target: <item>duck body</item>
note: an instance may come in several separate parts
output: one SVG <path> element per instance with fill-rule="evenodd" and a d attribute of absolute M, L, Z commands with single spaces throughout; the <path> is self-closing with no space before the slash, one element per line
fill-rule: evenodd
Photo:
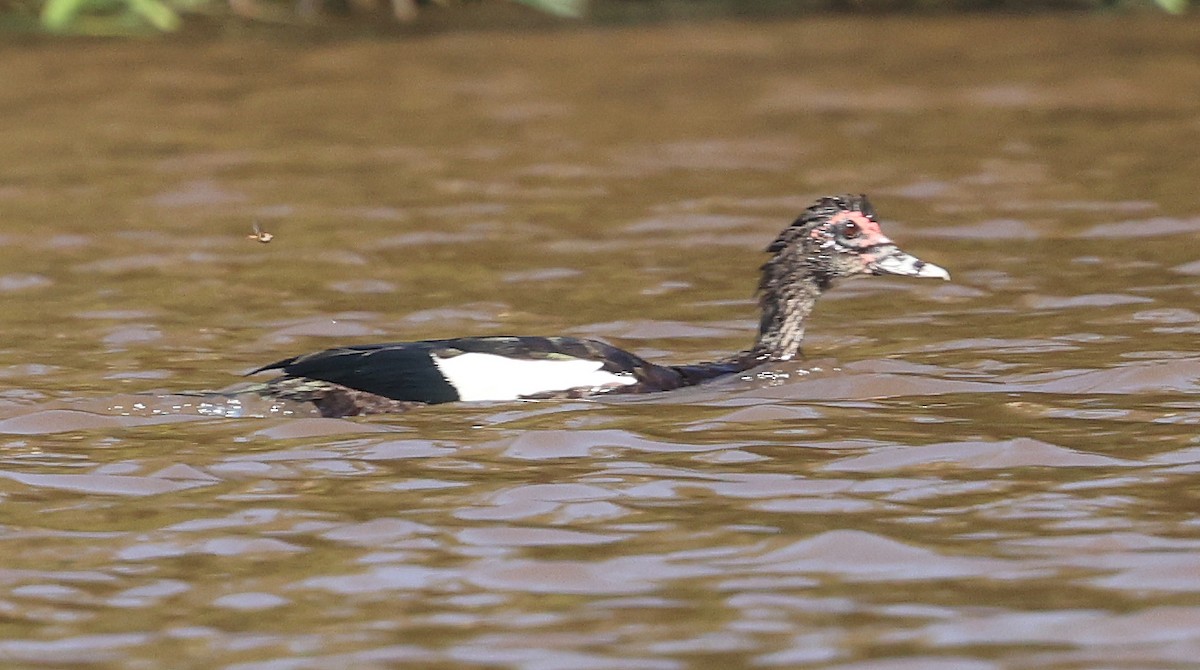
<path fill-rule="evenodd" d="M 886 274 L 949 279 L 947 271 L 903 252 L 883 234 L 865 195 L 822 197 L 809 207 L 766 248 L 772 256 L 762 267 L 758 289 L 761 314 L 759 332 L 753 347 L 722 360 L 686 365 L 659 365 L 600 341 L 565 337 L 487 336 L 347 346 L 289 358 L 256 369 L 252 373 L 277 370 L 282 375 L 252 389 L 264 397 L 313 403 L 325 417 L 401 411 L 415 406 L 460 401 L 501 401 L 553 397 L 580 397 L 604 394 L 667 391 L 747 370 L 762 363 L 790 360 L 799 355 L 805 321 L 820 294 L 845 277 Z"/>
<path fill-rule="evenodd" d="M 610 393 L 640 393 L 671 390 L 746 369 L 753 363 L 739 359 L 686 366 L 655 365 L 636 355 L 597 340 L 563 337 L 487 336 L 347 346 L 289 358 L 258 368 L 250 374 L 277 369 L 284 375 L 268 383 L 264 395 L 316 403 L 323 414 L 343 415 L 400 410 L 416 405 L 464 401 L 501 401 L 553 397 L 579 397 Z"/>

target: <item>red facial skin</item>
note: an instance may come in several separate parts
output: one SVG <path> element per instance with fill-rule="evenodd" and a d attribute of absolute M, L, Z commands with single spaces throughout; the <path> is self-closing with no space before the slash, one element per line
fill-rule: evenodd
<path fill-rule="evenodd" d="M 878 222 L 858 211 L 838 213 L 826 223 L 812 230 L 810 236 L 815 239 L 827 238 L 826 244 L 832 244 L 851 249 L 868 249 L 878 245 L 893 244 L 891 240 L 883 234 Z M 862 253 L 861 258 L 867 265 L 876 261 L 875 255 L 870 253 Z M 852 223 L 856 228 L 847 230 L 846 223 Z"/>

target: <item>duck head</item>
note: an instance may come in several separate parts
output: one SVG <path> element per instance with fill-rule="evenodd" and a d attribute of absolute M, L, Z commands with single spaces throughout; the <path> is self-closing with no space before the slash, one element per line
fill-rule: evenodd
<path fill-rule="evenodd" d="M 949 273 L 941 267 L 921 260 L 903 251 L 882 232 L 873 207 L 865 195 L 841 195 L 821 198 L 808 208 L 769 245 L 767 250 L 773 256 L 762 268 L 763 273 L 759 286 L 760 302 L 763 312 L 756 352 L 759 357 L 777 360 L 788 360 L 798 354 L 804 330 L 804 321 L 813 308 L 816 298 L 839 279 L 864 275 L 895 275 L 949 279 Z"/>
<path fill-rule="evenodd" d="M 766 250 L 775 255 L 763 268 L 785 269 L 790 266 L 826 284 L 836 279 L 861 275 L 895 275 L 949 279 L 949 273 L 941 267 L 918 259 L 903 251 L 882 232 L 873 207 L 865 195 L 843 195 L 822 198 L 805 210 L 795 222 L 783 231 Z"/>

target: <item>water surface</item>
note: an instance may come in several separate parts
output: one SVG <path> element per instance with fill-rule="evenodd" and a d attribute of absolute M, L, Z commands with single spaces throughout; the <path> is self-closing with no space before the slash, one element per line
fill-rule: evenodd
<path fill-rule="evenodd" d="M 525 33 L 496 32 L 333 44 L 88 42 L 4 48 L 0 62 L 0 286 L 5 335 L 0 351 L 0 658 L 12 664 L 178 668 L 178 659 L 231 668 L 513 667 L 544 668 L 828 667 L 849 669 L 1190 668 L 1200 653 L 1200 528 L 1197 523 L 1200 225 L 1200 98 L 1194 21 L 1066 17 L 1049 19 L 849 19 Z M 746 347 L 756 323 L 752 292 L 764 245 L 818 194 L 870 192 L 889 232 L 908 251 L 952 270 L 953 283 L 874 278 L 845 283 L 822 301 L 810 326 L 806 361 L 775 374 L 643 398 L 440 406 L 400 416 L 356 420 L 204 417 L 170 392 L 227 386 L 253 366 L 337 343 L 508 333 L 595 336 L 667 363 L 707 359 Z M 246 238 L 255 220 L 276 237 L 267 245 Z"/>

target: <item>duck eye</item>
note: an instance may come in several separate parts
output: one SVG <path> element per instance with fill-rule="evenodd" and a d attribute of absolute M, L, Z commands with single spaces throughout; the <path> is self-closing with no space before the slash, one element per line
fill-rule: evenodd
<path fill-rule="evenodd" d="M 859 237 L 861 234 L 861 228 L 857 223 L 851 222 L 847 222 L 842 225 L 840 232 L 841 236 L 847 239 L 853 239 Z"/>

